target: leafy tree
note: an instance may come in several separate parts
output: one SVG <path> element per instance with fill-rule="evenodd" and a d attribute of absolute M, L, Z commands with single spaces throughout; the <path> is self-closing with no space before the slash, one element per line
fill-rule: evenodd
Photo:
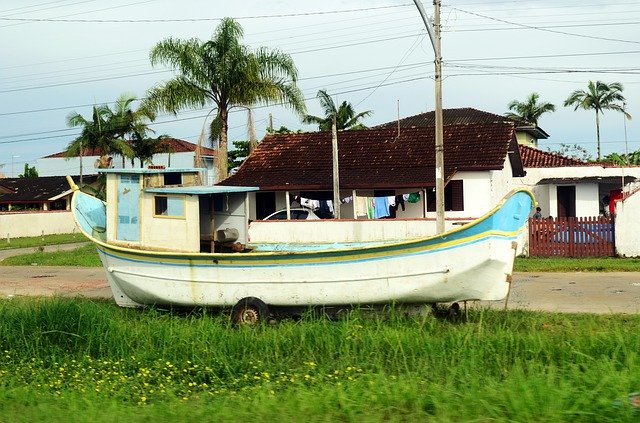
<path fill-rule="evenodd" d="M 575 90 L 564 102 L 564 107 L 574 106 L 574 110 L 581 108 L 587 110 L 594 110 L 596 115 L 597 154 L 597 159 L 600 160 L 601 156 L 600 129 L 600 115 L 605 110 L 612 110 L 620 112 L 630 119 L 631 117 L 624 109 L 623 103 L 626 98 L 622 95 L 623 87 L 621 83 L 615 82 L 608 84 L 601 81 L 589 81 L 587 90 Z"/>
<path fill-rule="evenodd" d="M 577 144 L 572 145 L 561 143 L 559 149 L 553 150 L 548 149 L 548 151 L 567 157 L 583 161 L 591 161 L 592 157 L 590 153 L 583 147 Z"/>
<path fill-rule="evenodd" d="M 294 131 L 284 126 L 280 126 L 280 127 L 276 129 L 272 128 L 267 128 L 267 133 L 271 135 L 276 134 L 286 134 L 301 133 L 302 131 L 300 130 Z"/>
<path fill-rule="evenodd" d="M 628 154 L 622 153 L 611 153 L 603 157 L 602 161 L 616 164 L 621 165 L 640 165 L 640 149 Z"/>
<path fill-rule="evenodd" d="M 317 96 L 324 111 L 324 117 L 309 115 L 305 115 L 302 122 L 306 124 L 317 124 L 320 131 L 331 131 L 333 116 L 336 115 L 336 126 L 338 130 L 362 129 L 367 127 L 360 122 L 360 120 L 371 115 L 373 112 L 369 110 L 364 112 L 356 113 L 351 103 L 343 101 L 337 109 L 332 97 L 327 94 L 326 90 L 319 90 Z"/>
<path fill-rule="evenodd" d="M 23 173 L 19 175 L 19 178 L 33 178 L 38 177 L 38 173 L 35 167 L 30 167 L 26 162 L 25 164 Z"/>
<path fill-rule="evenodd" d="M 241 165 L 246 159 L 249 155 L 249 141 L 245 140 L 237 140 L 233 142 L 234 149 L 228 151 L 228 170 L 230 170 Z"/>
<path fill-rule="evenodd" d="M 236 106 L 248 107 L 261 103 L 277 103 L 292 107 L 296 112 L 303 113 L 305 109 L 303 96 L 297 85 L 297 70 L 290 56 L 279 51 L 260 48 L 253 50 L 242 44 L 243 30 L 240 24 L 230 18 L 223 18 L 211 39 L 203 43 L 199 39 L 182 40 L 171 38 L 166 39 L 157 44 L 150 52 L 151 65 L 167 64 L 179 73 L 176 77 L 149 90 L 144 106 L 153 111 L 163 110 L 175 113 L 181 109 L 214 105 L 217 114 L 211 125 L 211 141 L 219 140 L 218 151 L 218 178 L 223 179 L 227 177 L 228 123 L 229 110 Z"/>
<path fill-rule="evenodd" d="M 511 112 L 504 113 L 506 117 L 511 119 L 525 121 L 537 125 L 539 119 L 544 113 L 553 112 L 555 111 L 555 105 L 547 102 L 538 103 L 539 98 L 539 94 L 534 92 L 529 95 L 524 102 L 521 102 L 514 100 L 508 104 L 508 107 Z"/>

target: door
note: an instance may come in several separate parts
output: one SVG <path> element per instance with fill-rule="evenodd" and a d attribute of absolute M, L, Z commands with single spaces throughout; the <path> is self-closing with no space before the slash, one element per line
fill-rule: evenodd
<path fill-rule="evenodd" d="M 140 241 L 140 190 L 139 175 L 118 175 L 117 202 L 117 222 L 116 239 L 123 241 Z"/>
<path fill-rule="evenodd" d="M 576 217 L 576 191 L 575 186 L 557 186 L 557 202 L 558 206 L 557 211 L 557 217 L 561 218 L 566 217 Z"/>

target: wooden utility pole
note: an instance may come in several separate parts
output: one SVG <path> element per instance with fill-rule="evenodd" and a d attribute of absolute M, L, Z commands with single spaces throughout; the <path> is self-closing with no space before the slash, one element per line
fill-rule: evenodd
<path fill-rule="evenodd" d="M 435 144 L 436 166 L 435 172 L 436 174 L 436 228 L 437 234 L 443 233 L 445 229 L 444 194 L 444 152 L 443 129 L 442 87 L 442 70 L 441 37 L 440 12 L 441 0 L 434 0 L 434 21 L 436 46 L 435 63 L 435 117 L 436 125 Z"/>
<path fill-rule="evenodd" d="M 336 116 L 337 115 L 333 114 L 332 119 L 332 151 L 333 173 L 333 199 L 334 217 L 338 219 L 340 218 L 340 200 L 339 173 L 339 157 L 338 152 L 337 131 Z"/>
<path fill-rule="evenodd" d="M 419 11 L 428 33 L 433 47 L 435 56 L 435 160 L 436 163 L 435 170 L 436 208 L 436 234 L 444 232 L 445 227 L 444 216 L 444 153 L 443 130 L 442 89 L 442 67 L 440 18 L 441 0 L 433 0 L 434 8 L 434 30 L 431 26 L 422 5 L 419 0 L 413 0 Z"/>

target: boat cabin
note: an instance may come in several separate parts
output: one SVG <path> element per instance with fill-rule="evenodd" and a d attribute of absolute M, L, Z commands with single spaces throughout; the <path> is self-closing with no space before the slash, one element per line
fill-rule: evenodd
<path fill-rule="evenodd" d="M 242 251 L 248 240 L 248 219 L 249 213 L 248 192 L 257 191 L 257 187 L 210 186 L 201 184 L 203 169 L 193 168 L 175 169 L 160 167 L 136 169 L 100 169 L 99 172 L 106 175 L 106 228 L 99 228 L 96 236 L 111 244 L 156 251 L 196 252 Z"/>

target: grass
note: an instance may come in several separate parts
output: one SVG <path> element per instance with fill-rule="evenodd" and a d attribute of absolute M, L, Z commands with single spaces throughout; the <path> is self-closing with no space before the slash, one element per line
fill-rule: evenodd
<path fill-rule="evenodd" d="M 60 266 L 83 267 L 99 267 L 101 264 L 95 246 L 91 243 L 69 251 L 59 251 L 49 252 L 35 251 L 31 253 L 10 257 L 0 261 L 0 265 L 13 266 L 30 266 L 34 265 L 43 266 Z"/>
<path fill-rule="evenodd" d="M 29 237 L 11 238 L 8 243 L 6 238 L 0 240 L 0 250 L 19 248 L 37 247 L 41 246 L 65 244 L 79 242 L 84 242 L 88 240 L 80 233 L 73 233 L 69 234 L 61 234 L 47 235 L 35 237 Z"/>
<path fill-rule="evenodd" d="M 514 266 L 514 271 L 523 272 L 628 272 L 636 272 L 640 271 L 640 258 L 592 257 L 594 258 L 573 258 L 553 257 L 549 258 L 539 257 L 517 257 Z"/>
<path fill-rule="evenodd" d="M 284 320 L 272 326 L 236 329 L 228 323 L 228 316 L 200 310 L 185 314 L 148 310 L 119 309 L 111 303 L 76 299 L 39 299 L 0 301 L 0 421 L 24 422 L 39 421 L 101 422 L 124 421 L 192 422 L 253 420 L 370 422 L 377 421 L 569 421 L 576 422 L 637 421 L 638 415 L 628 403 L 627 394 L 640 389 L 640 316 L 608 315 L 566 315 L 518 311 L 471 310 L 468 323 L 435 319 L 429 315 L 408 316 L 393 310 L 372 318 L 355 311 L 339 321 L 307 316 L 299 320 Z"/>

